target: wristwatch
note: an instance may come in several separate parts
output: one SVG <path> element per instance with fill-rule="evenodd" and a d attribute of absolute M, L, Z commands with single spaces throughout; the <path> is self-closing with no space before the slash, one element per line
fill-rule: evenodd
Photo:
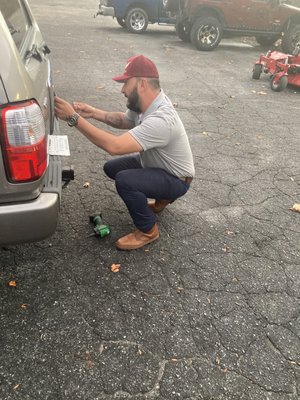
<path fill-rule="evenodd" d="M 80 116 L 78 113 L 73 113 L 75 114 L 70 115 L 66 120 L 69 126 L 72 127 L 76 126 L 78 122 L 78 120 Z"/>

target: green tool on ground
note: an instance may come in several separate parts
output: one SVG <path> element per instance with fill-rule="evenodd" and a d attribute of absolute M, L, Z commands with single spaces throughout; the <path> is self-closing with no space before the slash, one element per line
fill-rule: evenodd
<path fill-rule="evenodd" d="M 94 236 L 92 235 L 98 236 L 102 238 L 110 234 L 110 228 L 106 225 L 103 224 L 102 219 L 102 215 L 101 213 L 97 213 L 95 214 L 90 216 L 90 223 L 91 221 L 94 225 L 94 233 L 91 235 L 88 236 Z"/>

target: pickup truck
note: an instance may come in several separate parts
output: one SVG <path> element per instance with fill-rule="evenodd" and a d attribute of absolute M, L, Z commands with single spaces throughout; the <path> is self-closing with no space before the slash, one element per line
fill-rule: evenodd
<path fill-rule="evenodd" d="M 135 0 L 100 0 L 99 9 L 95 16 L 99 15 L 115 17 L 117 21 L 123 28 L 127 28 L 130 33 L 143 33 L 147 28 L 149 23 L 154 24 L 154 23 L 163 24 L 175 24 L 175 15 L 165 9 L 166 0 L 139 0 L 138 2 Z"/>

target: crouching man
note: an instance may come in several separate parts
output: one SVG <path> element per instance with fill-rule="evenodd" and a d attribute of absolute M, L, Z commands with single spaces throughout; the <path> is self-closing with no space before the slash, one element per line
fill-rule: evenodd
<path fill-rule="evenodd" d="M 123 156 L 111 160 L 105 163 L 104 170 L 107 176 L 115 181 L 117 192 L 126 204 L 136 229 L 116 242 L 116 247 L 121 250 L 130 250 L 139 248 L 158 239 L 159 233 L 155 214 L 161 212 L 166 206 L 185 194 L 189 188 L 195 173 L 192 153 L 186 131 L 179 117 L 170 100 L 160 87 L 159 75 L 154 62 L 142 55 L 129 58 L 123 74 L 112 79 L 123 84 L 121 91 L 127 99 L 127 112 L 108 112 L 80 102 L 71 104 L 56 96 L 55 102 L 56 114 L 59 118 L 68 122 L 69 126 L 74 126 L 94 144 L 110 154 Z M 103 122 L 112 127 L 127 130 L 124 134 L 118 136 L 98 128 L 88 122 L 90 118 Z M 148 204 L 148 198 L 155 199 L 155 203 Z"/>

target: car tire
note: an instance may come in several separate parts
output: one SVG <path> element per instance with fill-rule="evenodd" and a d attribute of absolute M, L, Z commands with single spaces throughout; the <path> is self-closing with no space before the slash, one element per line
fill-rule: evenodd
<path fill-rule="evenodd" d="M 276 77 L 279 74 L 274 74 L 272 77 L 271 84 L 270 82 L 271 88 L 271 89 L 277 92 L 283 91 L 287 86 L 288 84 L 288 79 L 286 75 L 284 75 L 278 80 L 280 81 L 274 82 Z"/>
<path fill-rule="evenodd" d="M 118 23 L 121 27 L 126 28 L 126 24 L 124 18 L 116 17 L 118 18 L 116 18 Z"/>
<path fill-rule="evenodd" d="M 260 77 L 262 72 L 262 64 L 255 64 L 253 68 L 252 78 L 257 80 L 261 78 Z"/>
<path fill-rule="evenodd" d="M 176 22 L 175 27 L 176 33 L 179 38 L 183 41 L 186 42 L 190 42 L 191 40 L 190 36 L 190 32 L 189 32 L 184 24 L 180 22 Z"/>
<path fill-rule="evenodd" d="M 271 46 L 275 43 L 278 38 L 276 37 L 259 36 L 257 36 L 256 39 L 257 43 L 262 46 Z"/>
<path fill-rule="evenodd" d="M 300 24 L 296 24 L 298 25 L 293 25 L 284 35 L 282 39 L 282 48 L 284 52 L 292 55 L 296 55 L 299 54 L 300 46 Z"/>
<path fill-rule="evenodd" d="M 132 33 L 140 33 L 144 32 L 147 28 L 149 20 L 148 19 L 148 15 L 144 9 L 140 8 L 133 8 L 128 11 L 126 15 L 125 22 L 127 29 Z"/>
<path fill-rule="evenodd" d="M 210 51 L 216 48 L 220 42 L 222 38 L 223 34 L 223 28 L 221 22 L 217 18 L 208 16 L 206 17 L 202 17 L 196 20 L 193 25 L 191 31 L 190 35 L 191 41 L 198 50 L 203 51 Z"/>

